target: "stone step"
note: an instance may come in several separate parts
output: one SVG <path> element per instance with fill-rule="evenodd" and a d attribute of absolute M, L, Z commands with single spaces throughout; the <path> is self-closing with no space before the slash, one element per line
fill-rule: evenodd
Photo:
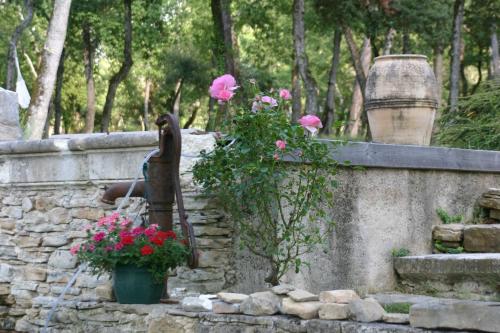
<path fill-rule="evenodd" d="M 400 289 L 404 292 L 437 296 L 451 298 L 478 300 L 500 300 L 500 253 L 465 253 L 461 254 L 439 254 L 394 258 L 394 266 L 400 280 Z"/>

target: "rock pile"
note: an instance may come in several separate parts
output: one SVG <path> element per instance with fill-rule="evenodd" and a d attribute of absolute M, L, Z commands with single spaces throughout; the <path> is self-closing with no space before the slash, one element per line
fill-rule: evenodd
<path fill-rule="evenodd" d="M 495 188 L 491 188 L 486 192 L 484 193 L 478 201 L 479 206 L 487 211 L 489 218 L 485 220 L 488 224 L 493 223 L 500 223 L 500 189 Z"/>
<path fill-rule="evenodd" d="M 273 287 L 268 291 L 258 292 L 248 295 L 222 292 L 217 294 L 218 300 L 213 302 L 212 311 L 219 314 L 242 314 L 254 316 L 265 316 L 277 314 L 291 315 L 307 320 L 318 318 L 328 320 L 353 320 L 363 322 L 385 321 L 389 323 L 403 323 L 408 322 L 407 315 L 403 314 L 387 314 L 381 305 L 373 298 L 362 299 L 354 290 L 338 290 L 322 291 L 318 296 L 305 290 L 297 289 L 290 285 L 283 284 Z"/>

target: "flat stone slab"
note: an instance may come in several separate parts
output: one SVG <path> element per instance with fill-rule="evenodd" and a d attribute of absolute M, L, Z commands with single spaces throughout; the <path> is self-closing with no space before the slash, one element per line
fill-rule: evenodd
<path fill-rule="evenodd" d="M 498 253 L 500 252 L 500 224 L 489 224 L 487 225 L 470 225 L 465 227 L 464 232 L 464 249 L 468 252 Z"/>
<path fill-rule="evenodd" d="M 432 301 L 446 300 L 450 300 L 452 299 L 434 297 L 430 296 L 422 295 L 407 294 L 397 293 L 381 293 L 377 294 L 372 294 L 367 296 L 375 299 L 383 306 L 393 304 L 399 304 L 403 303 L 416 304 Z"/>
<path fill-rule="evenodd" d="M 305 290 L 297 289 L 294 290 L 289 292 L 288 295 L 293 301 L 297 302 L 301 302 L 318 301 L 319 299 L 318 295 L 313 294 Z"/>
<path fill-rule="evenodd" d="M 410 323 L 412 327 L 431 328 L 441 328 L 463 330 L 476 330 L 488 332 L 500 333 L 500 303 L 492 302 L 462 301 L 452 300 L 442 301 L 431 301 L 413 305 L 410 309 Z"/>
<path fill-rule="evenodd" d="M 466 253 L 462 254 L 439 254 L 394 258 L 394 266 L 397 272 L 403 279 L 416 280 L 460 280 L 473 278 L 474 279 L 486 279 L 490 281 L 500 281 L 500 253 Z"/>

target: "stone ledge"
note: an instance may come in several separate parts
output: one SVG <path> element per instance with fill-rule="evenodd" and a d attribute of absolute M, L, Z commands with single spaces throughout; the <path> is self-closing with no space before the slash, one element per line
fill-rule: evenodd
<path fill-rule="evenodd" d="M 153 305 L 128 305 L 109 302 L 105 303 L 94 303 L 88 307 L 79 303 L 65 302 L 55 314 L 54 321 L 50 323 L 50 332 L 61 332 L 70 330 L 74 332 L 92 332 L 97 330 L 102 333 L 119 331 L 128 332 L 132 331 L 153 333 L 162 332 L 169 332 L 188 333 L 194 332 L 213 333 L 249 331 L 262 332 L 303 333 L 329 332 L 334 333 L 353 333 L 357 332 L 382 333 L 442 333 L 442 331 L 414 328 L 407 325 L 378 323 L 364 323 L 349 321 L 327 320 L 314 319 L 310 320 L 301 320 L 295 317 L 283 315 L 267 316 L 230 315 L 215 314 L 208 312 L 185 312 L 176 305 L 157 304 Z M 33 312 L 18 320 L 16 324 L 16 330 L 36 332 L 40 331 L 49 309 L 49 303 L 42 308 L 33 308 Z"/>

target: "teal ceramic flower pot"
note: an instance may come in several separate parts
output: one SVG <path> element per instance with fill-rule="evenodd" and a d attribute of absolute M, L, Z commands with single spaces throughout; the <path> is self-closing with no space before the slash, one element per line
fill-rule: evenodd
<path fill-rule="evenodd" d="M 115 269 L 113 276 L 113 289 L 118 302 L 122 304 L 152 304 L 159 303 L 160 298 L 161 298 L 164 285 L 163 283 L 156 283 L 153 279 L 151 273 L 144 267 L 138 267 L 134 265 L 118 265 Z"/>

